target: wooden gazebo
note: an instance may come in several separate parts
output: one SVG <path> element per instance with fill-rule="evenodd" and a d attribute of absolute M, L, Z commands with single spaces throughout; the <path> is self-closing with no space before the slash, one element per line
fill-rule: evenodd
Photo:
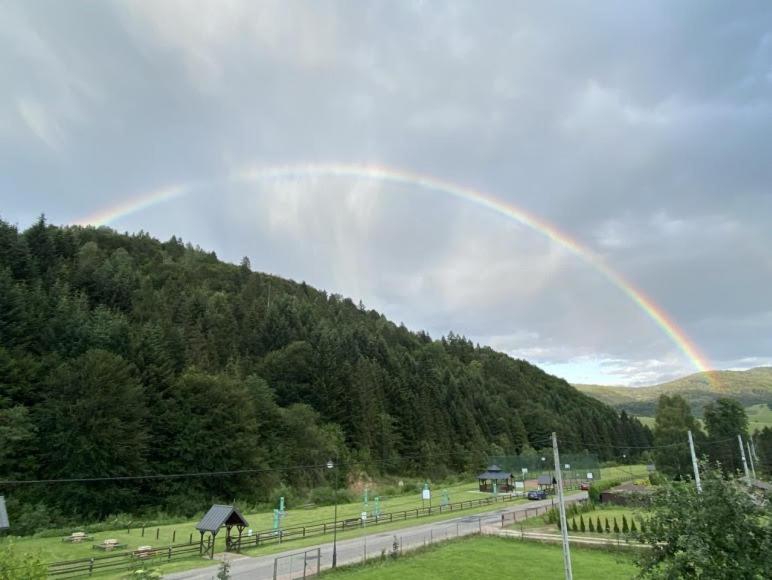
<path fill-rule="evenodd" d="M 557 482 L 553 474 L 543 474 L 538 477 L 537 481 L 537 485 L 539 489 L 546 491 L 549 493 L 554 493 Z"/>
<path fill-rule="evenodd" d="M 236 552 L 240 550 L 241 540 L 243 530 L 248 526 L 248 523 L 236 508 L 232 506 L 222 505 L 213 505 L 196 526 L 200 534 L 200 554 L 204 556 L 204 537 L 206 533 L 210 533 L 210 540 L 206 547 L 212 560 L 214 555 L 214 546 L 216 535 L 222 527 L 226 527 L 226 551 L 231 551 L 235 545 Z M 234 526 L 238 531 L 238 535 L 237 539 L 231 538 L 231 531 Z"/>
<path fill-rule="evenodd" d="M 513 479 L 512 474 L 504 471 L 497 465 L 490 465 L 486 471 L 478 475 L 479 491 L 484 492 L 492 492 L 494 482 L 498 492 L 508 492 L 512 490 L 513 486 Z"/>

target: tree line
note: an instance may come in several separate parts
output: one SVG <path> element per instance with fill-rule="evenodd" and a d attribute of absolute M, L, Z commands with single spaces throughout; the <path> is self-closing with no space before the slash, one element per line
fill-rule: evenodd
<path fill-rule="evenodd" d="M 262 501 L 278 485 L 309 487 L 327 482 L 330 475 L 320 468 L 329 457 L 369 473 L 403 473 L 433 477 L 479 469 L 487 455 L 513 454 L 543 444 L 557 430 L 566 452 L 588 449 L 606 459 L 615 454 L 611 446 L 641 447 L 652 443 L 649 429 L 523 360 L 514 359 L 452 333 L 439 339 L 410 330 L 351 300 L 298 283 L 253 271 L 247 258 L 237 266 L 175 237 L 162 243 L 145 233 L 120 234 L 106 227 L 55 227 L 41 218 L 25 231 L 0 220 L 0 440 L 0 480 L 93 478 L 252 470 L 227 476 L 0 487 L 14 513 L 27 521 L 50 520 L 53 514 L 94 518 L 152 508 L 185 515 L 203 509 L 210 500 Z"/>
<path fill-rule="evenodd" d="M 758 476 L 772 476 L 772 429 L 765 427 L 750 435 L 748 428 L 748 417 L 740 402 L 732 398 L 722 397 L 703 406 L 704 428 L 693 415 L 688 402 L 680 395 L 661 395 L 657 404 L 654 431 L 655 458 L 657 470 L 671 477 L 680 479 L 692 477 L 692 463 L 688 441 L 688 431 L 692 432 L 697 456 L 719 464 L 726 474 L 736 474 L 744 471 L 738 436 L 743 438 L 747 465 L 750 469 L 752 459 L 747 446 L 751 435 L 758 459 L 753 465 Z"/>

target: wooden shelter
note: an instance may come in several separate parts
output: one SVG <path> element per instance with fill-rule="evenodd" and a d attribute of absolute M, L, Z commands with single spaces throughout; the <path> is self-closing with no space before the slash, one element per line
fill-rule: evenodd
<path fill-rule="evenodd" d="M 538 488 L 548 492 L 549 493 L 554 493 L 557 482 L 554 476 L 550 474 L 544 474 L 539 476 L 537 480 L 537 484 Z"/>
<path fill-rule="evenodd" d="M 248 526 L 248 523 L 240 513 L 234 506 L 220 505 L 213 505 L 196 526 L 197 529 L 200 533 L 200 554 L 204 555 L 204 540 L 205 534 L 210 533 L 210 539 L 207 545 L 207 550 L 212 560 L 214 553 L 214 546 L 216 535 L 222 527 L 226 527 L 226 551 L 231 551 L 235 547 L 236 552 L 240 550 L 241 540 L 243 530 Z M 238 531 L 238 538 L 231 538 L 231 531 L 234 526 Z"/>
<path fill-rule="evenodd" d="M 513 478 L 511 473 L 503 471 L 499 466 L 494 464 L 488 467 L 486 471 L 478 475 L 479 491 L 484 492 L 493 492 L 493 484 L 495 483 L 498 492 L 508 492 L 513 490 Z"/>

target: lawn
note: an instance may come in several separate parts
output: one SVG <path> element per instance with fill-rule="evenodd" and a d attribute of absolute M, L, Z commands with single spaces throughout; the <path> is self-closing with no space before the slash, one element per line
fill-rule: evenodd
<path fill-rule="evenodd" d="M 196 520 L 146 528 L 143 535 L 140 527 L 95 533 L 93 542 L 78 544 L 63 543 L 59 537 L 23 537 L 13 539 L 17 550 L 38 554 L 45 563 L 93 557 L 104 553 L 91 548 L 93 544 L 108 538 L 114 538 L 127 545 L 129 551 L 145 544 L 156 547 L 187 542 L 193 534 L 193 541 L 197 542 Z M 320 506 L 287 510 L 281 526 L 285 528 L 333 521 L 334 506 Z M 478 492 L 476 480 L 463 483 L 434 487 L 432 505 L 439 506 L 443 489 L 447 489 L 450 503 L 478 499 L 490 496 L 490 494 Z M 417 490 L 413 493 L 381 498 L 381 513 L 386 513 L 418 508 L 424 505 Z M 295 540 L 281 545 L 277 544 L 244 550 L 251 555 L 271 553 L 291 547 L 301 548 L 329 540 L 329 535 Z M 646 475 L 645 465 L 602 468 L 602 479 L 630 476 Z M 254 532 L 271 529 L 273 524 L 273 512 L 244 513 L 244 515 Z M 358 517 L 363 508 L 362 501 L 338 505 L 338 520 Z M 174 561 L 168 568 L 181 569 L 202 565 L 198 558 Z M 458 511 L 454 511 L 415 520 L 415 524 L 448 519 L 456 516 Z M 402 521 L 391 524 L 383 524 L 376 529 L 380 532 L 406 527 Z M 464 510 L 464 514 L 472 514 L 496 509 L 496 504 Z M 344 534 L 338 533 L 339 538 L 355 537 L 367 532 L 366 530 L 353 530 Z M 224 540 L 219 539 L 217 552 L 222 550 Z M 374 494 L 370 493 L 370 510 L 372 511 Z M 516 505 L 512 502 L 498 506 Z M 75 531 L 89 531 L 87 527 Z"/>
<path fill-rule="evenodd" d="M 564 577 L 562 551 L 560 546 L 534 543 L 495 537 L 477 537 L 469 539 L 448 542 L 411 555 L 404 556 L 397 560 L 342 569 L 324 574 L 324 577 L 337 580 L 391 580 L 466 578 L 484 578 L 488 580 L 508 580 L 515 577 L 521 580 L 559 579 Z M 628 555 L 599 550 L 582 549 L 575 546 L 571 550 L 573 575 L 577 579 L 613 578 L 617 579 L 632 578 L 638 571 Z"/>
<path fill-rule="evenodd" d="M 13 539 L 17 550 L 38 553 L 44 562 L 78 559 L 104 554 L 91 548 L 93 543 L 98 543 L 107 538 L 114 538 L 127 545 L 127 549 L 134 549 L 142 545 L 161 546 L 188 541 L 193 533 L 193 541 L 197 542 L 198 533 L 195 529 L 196 520 L 147 528 L 143 537 L 141 528 L 124 529 L 95 533 L 93 542 L 77 544 L 63 543 L 59 537 L 22 537 Z M 288 509 L 281 526 L 285 528 L 333 521 L 334 509 L 333 505 L 307 508 Z M 441 489 L 448 489 L 450 503 L 484 498 L 490 495 L 478 492 L 476 481 L 433 489 L 433 506 L 438 507 L 441 500 Z M 395 512 L 422 507 L 421 495 L 417 492 L 381 499 L 381 513 Z M 273 512 L 243 514 L 255 532 L 271 529 L 273 525 Z M 358 517 L 363 509 L 361 502 L 352 502 L 338 505 L 338 520 Z M 495 505 L 475 510 L 465 510 L 464 514 L 495 509 Z M 455 511 L 443 513 L 439 520 L 454 516 L 459 512 Z M 322 535 L 308 540 L 317 543 L 326 539 Z M 302 541 L 298 540 L 289 545 L 301 545 Z M 371 493 L 370 509 L 373 510 L 373 497 Z M 405 527 L 402 522 L 393 526 Z M 420 522 L 429 521 L 423 517 Z M 89 531 L 86 526 L 82 531 Z M 355 530 L 351 535 L 358 535 Z"/>

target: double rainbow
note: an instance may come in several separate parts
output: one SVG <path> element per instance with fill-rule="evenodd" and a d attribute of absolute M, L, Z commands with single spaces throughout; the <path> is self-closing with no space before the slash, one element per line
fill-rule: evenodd
<path fill-rule="evenodd" d="M 248 168 L 230 175 L 231 182 L 246 182 L 327 177 L 339 177 L 372 180 L 419 188 L 448 195 L 471 203 L 514 220 L 544 235 L 578 257 L 591 266 L 631 299 L 646 315 L 656 323 L 692 363 L 697 370 L 706 373 L 712 383 L 712 366 L 696 345 L 669 315 L 641 290 L 635 287 L 620 274 L 608 266 L 602 258 L 567 234 L 548 222 L 512 204 L 498 199 L 487 193 L 429 176 L 379 165 L 330 163 L 326 164 L 306 164 Z M 104 225 L 124 216 L 189 193 L 198 186 L 193 184 L 179 184 L 136 196 L 79 220 L 80 224 Z"/>

